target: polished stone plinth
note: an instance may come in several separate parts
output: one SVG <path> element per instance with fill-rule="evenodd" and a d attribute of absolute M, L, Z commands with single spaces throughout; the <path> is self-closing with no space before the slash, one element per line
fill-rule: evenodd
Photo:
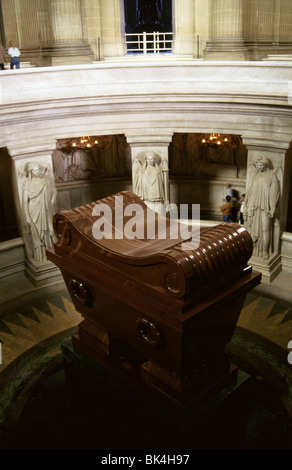
<path fill-rule="evenodd" d="M 128 442 L 128 449 L 161 447 L 163 444 L 169 448 L 222 448 L 226 445 L 228 449 L 242 441 L 246 421 L 249 396 L 250 376 L 241 370 L 235 369 L 233 374 L 203 399 L 198 402 L 191 412 L 183 413 L 174 412 L 167 404 L 150 394 L 145 383 L 142 388 L 138 384 L 139 376 L 130 385 L 73 345 L 70 339 L 62 343 L 66 381 L 70 404 L 76 416 L 76 427 L 79 417 L 89 423 L 83 433 L 90 435 L 90 430 L 94 428 L 105 435 L 110 435 L 109 448 L 121 448 Z"/>

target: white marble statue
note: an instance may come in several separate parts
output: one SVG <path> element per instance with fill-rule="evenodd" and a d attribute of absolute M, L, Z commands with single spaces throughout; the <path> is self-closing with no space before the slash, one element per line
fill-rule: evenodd
<path fill-rule="evenodd" d="M 165 203 L 165 188 L 163 172 L 163 166 L 160 158 L 154 151 L 149 150 L 145 152 L 144 156 L 141 160 L 137 157 L 133 163 L 133 190 L 145 203 L 148 206 L 153 210 L 157 212 L 161 212 L 163 204 Z"/>
<path fill-rule="evenodd" d="M 277 171 L 270 168 L 270 163 L 268 159 L 263 156 L 259 156 L 253 163 L 251 170 L 248 177 L 245 201 L 244 216 L 245 225 L 253 240 L 254 246 L 253 255 L 268 259 L 275 250 L 278 234 L 274 234 L 279 224 L 279 218 L 276 213 L 276 211 L 280 196 L 280 181 L 277 175 Z"/>
<path fill-rule="evenodd" d="M 52 246 L 55 240 L 52 223 L 52 219 L 54 214 L 54 205 L 56 197 L 56 189 L 51 179 L 46 176 L 46 168 L 42 168 L 37 162 L 28 162 L 25 167 L 26 178 L 22 186 L 22 203 L 26 221 L 28 225 L 28 231 L 31 235 L 33 246 L 33 256 L 35 260 L 41 262 L 46 261 L 46 248 Z"/>

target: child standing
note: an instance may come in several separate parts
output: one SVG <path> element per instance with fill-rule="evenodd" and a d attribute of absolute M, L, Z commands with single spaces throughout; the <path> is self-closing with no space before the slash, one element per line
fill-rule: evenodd
<path fill-rule="evenodd" d="M 227 194 L 225 204 L 220 207 L 223 217 L 223 221 L 228 223 L 231 222 L 231 216 L 232 208 L 231 197 L 228 195 Z"/>

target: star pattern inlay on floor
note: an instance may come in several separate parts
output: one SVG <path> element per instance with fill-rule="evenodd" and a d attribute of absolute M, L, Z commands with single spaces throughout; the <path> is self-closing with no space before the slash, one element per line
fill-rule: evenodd
<path fill-rule="evenodd" d="M 75 327 L 81 322 L 82 318 L 80 314 L 76 311 L 70 299 L 64 295 L 55 296 L 56 299 L 44 300 L 41 306 L 35 306 L 32 302 L 32 305 L 20 311 L 13 312 L 0 319 L 0 340 L 2 344 L 2 363 L 0 366 L 0 373 L 25 353 L 43 341 L 65 332 Z"/>

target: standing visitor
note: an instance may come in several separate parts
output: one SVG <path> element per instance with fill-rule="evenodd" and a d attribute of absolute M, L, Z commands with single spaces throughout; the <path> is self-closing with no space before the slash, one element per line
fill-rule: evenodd
<path fill-rule="evenodd" d="M 227 183 L 229 184 L 226 184 L 225 189 L 226 187 L 226 196 L 230 196 L 232 199 L 233 195 L 233 190 L 231 184 Z"/>
<path fill-rule="evenodd" d="M 231 215 L 232 209 L 231 196 L 227 195 L 225 204 L 220 207 L 220 209 L 222 213 L 223 218 L 223 222 L 231 223 Z"/>
<path fill-rule="evenodd" d="M 244 223 L 244 218 L 243 216 L 244 208 L 245 194 L 242 194 L 239 202 L 240 206 L 240 212 L 239 219 L 239 223 L 243 225 Z"/>
<path fill-rule="evenodd" d="M 8 54 L 11 56 L 10 67 L 10 69 L 14 69 L 14 65 L 18 70 L 20 67 L 20 52 L 18 48 L 14 45 L 13 41 L 10 41 L 9 44 Z"/>

